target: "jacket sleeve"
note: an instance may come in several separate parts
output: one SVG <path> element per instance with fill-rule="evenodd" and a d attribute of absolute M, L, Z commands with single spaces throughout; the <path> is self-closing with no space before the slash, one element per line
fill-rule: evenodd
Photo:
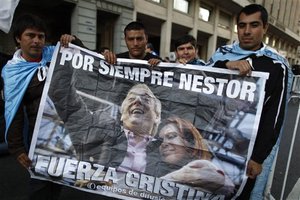
<path fill-rule="evenodd" d="M 251 158 L 253 160 L 256 162 L 261 163 L 265 160 L 270 153 L 273 147 L 276 143 L 280 133 L 284 118 L 285 112 L 286 103 L 287 85 L 287 79 L 288 81 L 287 72 L 287 67 L 281 68 L 281 69 L 272 80 L 276 80 L 269 83 L 269 87 L 271 87 L 271 89 L 266 88 L 266 94 L 267 94 L 269 89 L 269 95 L 266 95 L 264 100 L 264 104 L 260 121 L 259 125 L 256 139 Z M 272 67 L 278 67 L 277 65 Z"/>
<path fill-rule="evenodd" d="M 221 61 L 216 61 L 214 65 L 212 66 L 214 67 L 227 69 L 226 64 L 229 60 L 221 60 L 223 61 L 219 60 Z"/>

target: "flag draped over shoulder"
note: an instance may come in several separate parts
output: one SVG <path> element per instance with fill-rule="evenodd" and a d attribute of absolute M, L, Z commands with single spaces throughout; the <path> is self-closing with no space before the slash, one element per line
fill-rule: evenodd
<path fill-rule="evenodd" d="M 51 60 L 55 46 L 49 46 L 48 47 L 44 47 L 42 55 L 42 60 L 39 62 L 27 62 L 21 55 L 21 50 L 17 50 L 14 55 L 12 59 L 5 65 L 2 71 L 2 75 L 4 82 L 5 111 L 6 129 L 5 134 L 7 134 L 7 131 L 17 111 L 29 84 L 37 69 L 38 71 L 38 76 L 40 81 L 45 79 L 47 71 L 47 63 L 51 61 Z"/>
<path fill-rule="evenodd" d="M 256 51 L 245 50 L 241 48 L 240 47 L 238 42 L 234 42 L 234 43 L 229 45 L 223 46 L 217 49 L 217 50 L 214 54 L 210 59 L 207 65 L 211 65 L 217 61 L 224 60 L 230 60 L 228 61 L 238 60 L 242 59 L 251 55 L 254 55 L 258 57 L 261 56 L 266 56 L 278 61 L 279 61 L 285 65 L 288 66 L 288 61 L 282 56 L 274 49 L 264 44 L 263 43 L 263 47 Z"/>

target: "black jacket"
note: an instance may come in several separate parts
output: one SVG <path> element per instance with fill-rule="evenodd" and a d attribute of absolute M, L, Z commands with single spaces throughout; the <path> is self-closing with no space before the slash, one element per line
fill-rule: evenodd
<path fill-rule="evenodd" d="M 253 160 L 256 162 L 261 163 L 265 160 L 270 153 L 278 138 L 280 133 L 284 118 L 285 109 L 287 92 L 288 74 L 288 67 L 278 62 L 274 62 L 272 58 L 265 56 L 256 57 L 255 55 L 251 55 L 245 58 L 251 57 L 252 59 L 253 71 L 269 72 L 269 78 L 266 83 L 265 89 L 265 93 L 264 104 L 262 110 L 261 118 L 259 124 L 257 135 L 251 158 Z M 223 61 L 217 61 L 214 66 L 222 68 L 226 68 L 225 64 L 229 61 L 227 60 Z"/>

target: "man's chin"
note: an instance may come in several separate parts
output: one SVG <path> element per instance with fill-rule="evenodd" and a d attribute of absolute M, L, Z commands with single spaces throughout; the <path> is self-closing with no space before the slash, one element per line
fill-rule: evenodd
<path fill-rule="evenodd" d="M 132 119 L 128 120 L 126 124 L 129 126 L 134 127 L 132 126 L 137 127 L 142 127 L 143 125 L 144 120 L 140 118 L 130 118 Z"/>
<path fill-rule="evenodd" d="M 240 47 L 245 50 L 252 50 L 254 47 L 255 46 L 251 43 L 241 43 Z"/>
<path fill-rule="evenodd" d="M 144 55 L 140 53 L 142 52 L 133 51 L 132 53 L 131 51 L 131 54 L 133 57 L 140 58 Z"/>

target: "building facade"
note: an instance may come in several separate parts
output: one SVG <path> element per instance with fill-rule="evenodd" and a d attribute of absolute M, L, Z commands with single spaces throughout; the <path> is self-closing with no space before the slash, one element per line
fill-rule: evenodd
<path fill-rule="evenodd" d="M 270 25 L 264 42 L 277 50 L 289 60 L 290 64 L 296 64 L 300 63 L 300 12 L 296 12 L 300 7 L 300 0 L 186 0 L 44 0 L 39 3 L 33 0 L 21 0 L 15 12 L 15 18 L 22 13 L 27 12 L 36 14 L 45 19 L 50 30 L 49 37 L 49 42 L 54 43 L 58 40 L 60 35 L 64 33 L 70 33 L 79 37 L 89 49 L 97 51 L 103 46 L 108 47 L 116 53 L 128 51 L 124 39 L 123 29 L 130 21 L 140 21 L 146 26 L 149 36 L 148 40 L 153 44 L 155 49 L 162 58 L 174 55 L 169 53 L 174 51 L 174 41 L 184 34 L 191 34 L 197 39 L 199 50 L 199 57 L 204 60 L 208 60 L 217 48 L 222 45 L 231 43 L 237 39 L 236 26 L 236 14 L 242 7 L 251 3 L 256 3 L 264 5 L 270 14 L 269 21 Z M 0 37 L 1 41 L 0 46 L 0 51 L 11 54 L 14 50 L 14 43 L 10 34 L 5 34 L 1 32 Z"/>

